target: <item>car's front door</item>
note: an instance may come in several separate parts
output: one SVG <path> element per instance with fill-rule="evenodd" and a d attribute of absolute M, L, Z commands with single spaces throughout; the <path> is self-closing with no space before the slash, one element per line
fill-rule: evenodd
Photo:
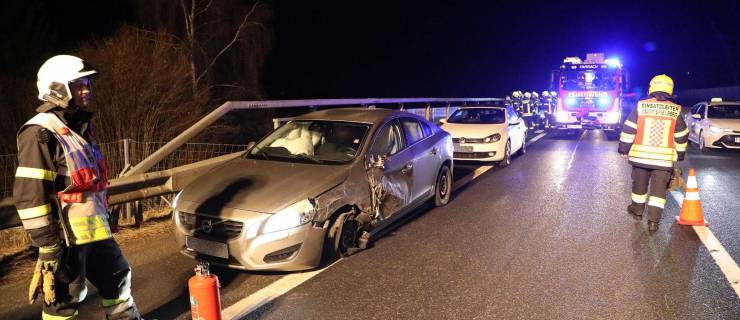
<path fill-rule="evenodd" d="M 383 159 L 383 167 L 372 169 L 371 173 L 376 184 L 380 191 L 380 210 L 383 219 L 386 219 L 404 208 L 411 202 L 413 191 L 413 154 L 411 149 L 407 148 L 402 128 L 399 121 L 394 119 L 386 124 L 377 131 L 373 139 L 373 143 L 368 152 L 368 155 L 375 158 L 380 157 Z"/>
<path fill-rule="evenodd" d="M 508 107 L 507 110 L 508 135 L 511 141 L 511 151 L 513 152 L 518 150 L 522 144 L 526 128 L 522 120 L 514 110 L 510 107 Z"/>

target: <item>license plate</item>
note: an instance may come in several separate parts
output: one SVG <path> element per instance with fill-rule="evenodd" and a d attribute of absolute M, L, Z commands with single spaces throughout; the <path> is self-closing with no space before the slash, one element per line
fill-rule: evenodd
<path fill-rule="evenodd" d="M 473 147 L 471 146 L 462 146 L 458 144 L 453 144 L 454 152 L 473 152 Z"/>
<path fill-rule="evenodd" d="M 579 124 L 577 125 L 567 125 L 567 128 L 577 129 L 581 129 L 583 126 Z"/>
<path fill-rule="evenodd" d="M 197 252 L 216 257 L 227 259 L 229 258 L 228 249 L 227 244 L 219 242 L 201 239 L 187 236 L 186 239 L 186 244 L 187 248 L 191 249 Z"/>
<path fill-rule="evenodd" d="M 735 137 L 735 143 L 740 143 L 740 137 Z"/>

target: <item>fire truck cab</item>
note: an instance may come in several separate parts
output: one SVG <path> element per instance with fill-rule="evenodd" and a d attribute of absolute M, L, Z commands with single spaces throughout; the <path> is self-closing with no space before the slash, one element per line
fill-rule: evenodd
<path fill-rule="evenodd" d="M 577 57 L 566 57 L 558 70 L 553 71 L 552 86 L 558 93 L 559 97 L 551 126 L 554 130 L 563 131 L 579 131 L 585 129 L 602 129 L 612 137 L 618 135 L 623 117 L 623 92 L 626 88 L 626 75 L 620 62 L 615 59 L 604 59 L 604 53 L 590 53 L 584 61 Z"/>

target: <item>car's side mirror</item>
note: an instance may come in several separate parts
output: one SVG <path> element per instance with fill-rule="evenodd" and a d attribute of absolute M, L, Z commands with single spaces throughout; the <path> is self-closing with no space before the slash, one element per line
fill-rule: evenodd
<path fill-rule="evenodd" d="M 447 123 L 447 119 L 440 119 L 439 122 L 440 125 Z"/>
<path fill-rule="evenodd" d="M 702 116 L 701 115 L 697 113 L 698 114 L 692 114 L 692 118 L 697 119 L 702 119 Z"/>

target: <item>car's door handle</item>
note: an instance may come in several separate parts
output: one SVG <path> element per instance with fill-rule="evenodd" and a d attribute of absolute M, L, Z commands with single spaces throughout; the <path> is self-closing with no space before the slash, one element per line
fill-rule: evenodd
<path fill-rule="evenodd" d="M 407 163 L 401 170 L 401 173 L 404 174 L 408 173 L 413 167 L 411 163 Z"/>

